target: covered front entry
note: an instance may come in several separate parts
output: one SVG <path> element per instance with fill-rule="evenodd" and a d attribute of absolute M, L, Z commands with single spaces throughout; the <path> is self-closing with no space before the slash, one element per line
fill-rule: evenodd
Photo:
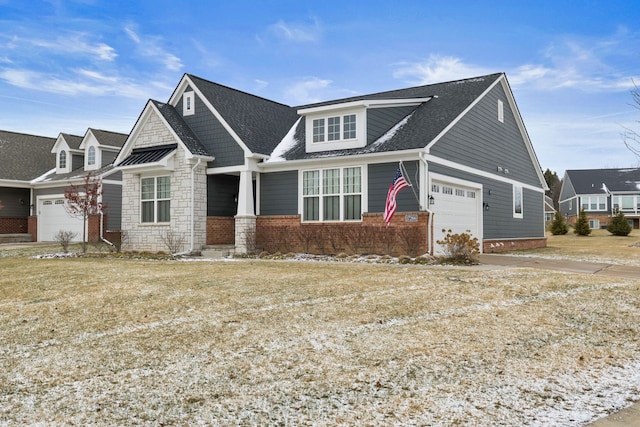
<path fill-rule="evenodd" d="M 56 198 L 46 198 L 38 200 L 38 224 L 37 228 L 38 232 L 38 241 L 54 241 L 57 233 L 61 230 L 74 232 L 76 235 L 72 241 L 78 242 L 82 241 L 83 235 L 83 219 L 71 216 L 65 209 L 66 198 L 62 197 Z"/>
<path fill-rule="evenodd" d="M 434 215 L 433 229 L 435 254 L 441 254 L 442 248 L 436 242 L 443 239 L 447 235 L 447 230 L 451 230 L 453 234 L 460 233 L 468 233 L 482 241 L 482 226 L 481 217 L 482 189 L 479 184 L 457 180 L 437 179 L 431 179 L 431 194 L 434 203 L 429 206 Z"/>

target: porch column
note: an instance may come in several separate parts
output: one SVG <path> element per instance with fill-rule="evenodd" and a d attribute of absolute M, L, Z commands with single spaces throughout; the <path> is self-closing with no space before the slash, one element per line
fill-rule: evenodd
<path fill-rule="evenodd" d="M 237 213 L 235 217 L 235 252 L 241 254 L 249 253 L 254 251 L 256 242 L 256 217 L 254 211 L 253 184 L 252 176 L 253 174 L 251 170 L 245 170 L 240 172 L 238 202 Z"/>

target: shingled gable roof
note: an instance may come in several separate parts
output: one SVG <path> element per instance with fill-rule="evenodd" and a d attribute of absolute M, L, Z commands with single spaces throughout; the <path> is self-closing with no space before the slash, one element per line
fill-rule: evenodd
<path fill-rule="evenodd" d="M 60 136 L 64 137 L 64 139 L 71 150 L 78 150 L 83 139 L 83 137 L 66 133 L 60 133 Z"/>
<path fill-rule="evenodd" d="M 211 155 L 186 123 L 180 114 L 176 111 L 174 107 L 169 104 L 158 102 L 160 101 L 151 100 L 151 101 L 162 115 L 165 120 L 184 144 L 191 154 L 198 156 L 211 156 Z"/>
<path fill-rule="evenodd" d="M 0 131 L 0 180 L 24 181 L 27 182 L 41 175 L 55 167 L 55 155 L 50 152 L 57 138 L 53 138 L 5 131 Z"/>
<path fill-rule="evenodd" d="M 569 179 L 577 195 L 584 194 L 606 194 L 610 192 L 629 192 L 640 193 L 640 168 L 627 168 L 625 169 L 600 169 L 578 170 L 567 170 L 566 175 Z"/>
<path fill-rule="evenodd" d="M 188 77 L 211 105 L 222 117 L 252 153 L 269 155 L 297 120 L 298 116 L 295 108 L 215 83 L 187 73 Z"/>
<path fill-rule="evenodd" d="M 294 142 L 289 150 L 282 155 L 283 159 L 290 160 L 351 155 L 379 152 L 388 152 L 423 148 L 451 124 L 457 118 L 493 84 L 504 74 L 497 73 L 483 76 L 467 79 L 382 92 L 301 106 L 296 109 L 300 110 L 358 101 L 378 100 L 413 99 L 430 98 L 418 106 L 402 120 L 366 147 L 313 153 L 306 153 L 305 146 L 305 123 L 301 120 L 295 129 Z"/>
<path fill-rule="evenodd" d="M 102 130 L 97 129 L 89 128 L 87 133 L 90 131 L 98 141 L 100 145 L 104 146 L 115 147 L 119 148 L 123 146 L 128 136 L 127 134 L 120 133 Z"/>

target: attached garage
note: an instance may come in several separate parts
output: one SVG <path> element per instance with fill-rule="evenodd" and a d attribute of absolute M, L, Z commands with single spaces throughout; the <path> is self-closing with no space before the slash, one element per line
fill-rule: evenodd
<path fill-rule="evenodd" d="M 482 219 L 481 215 L 482 189 L 480 185 L 462 181 L 452 181 L 432 178 L 431 185 L 431 195 L 433 199 L 430 209 L 434 214 L 433 226 L 434 234 L 434 245 L 435 253 L 441 253 L 441 247 L 436 242 L 443 239 L 449 229 L 453 234 L 462 233 L 468 233 L 482 241 Z"/>
<path fill-rule="evenodd" d="M 71 216 L 65 209 L 66 198 L 62 197 L 57 198 L 47 198 L 38 200 L 38 241 L 54 241 L 57 233 L 61 230 L 74 232 L 76 235 L 73 241 L 78 242 L 82 241 L 83 233 L 83 219 Z"/>

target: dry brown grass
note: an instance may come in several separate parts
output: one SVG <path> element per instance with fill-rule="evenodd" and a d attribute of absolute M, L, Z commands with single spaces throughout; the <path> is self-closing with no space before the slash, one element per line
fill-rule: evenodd
<path fill-rule="evenodd" d="M 590 236 L 580 236 L 573 234 L 571 231 L 565 236 L 555 236 L 548 234 L 547 248 L 523 251 L 517 251 L 516 253 L 533 255 L 554 258 L 561 258 L 615 264 L 633 265 L 640 266 L 640 230 L 633 230 L 629 236 L 615 236 L 604 230 L 593 230 Z"/>
<path fill-rule="evenodd" d="M 0 260 L 0 424 L 209 425 L 550 425 L 580 425 L 640 395 L 637 374 L 640 367 L 640 280 L 615 280 L 598 277 L 523 270 L 387 265 L 264 261 L 194 262 L 87 259 L 38 260 L 15 256 Z"/>

